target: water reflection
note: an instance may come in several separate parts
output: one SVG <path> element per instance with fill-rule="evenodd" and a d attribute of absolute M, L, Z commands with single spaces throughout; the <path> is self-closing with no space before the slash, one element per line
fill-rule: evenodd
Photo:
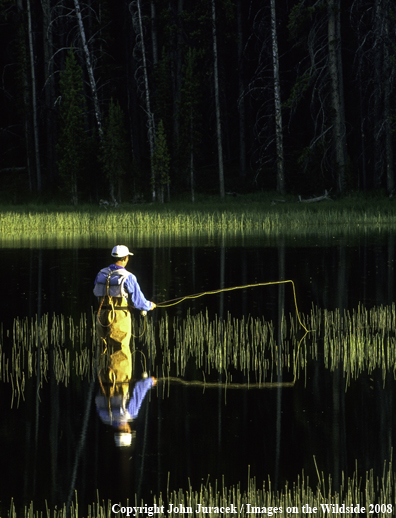
<path fill-rule="evenodd" d="M 274 488 L 295 480 L 303 469 L 316 484 L 315 457 L 319 470 L 332 475 L 335 486 L 342 478 L 342 469 L 351 475 L 356 460 L 361 473 L 374 468 L 380 475 L 385 458 L 389 461 L 396 439 L 395 412 L 394 358 L 388 357 L 385 379 L 379 365 L 372 369 L 368 364 L 347 382 L 343 365 L 325 369 L 323 336 L 317 342 L 318 357 L 309 357 L 307 368 L 293 387 L 229 390 L 218 388 L 160 382 L 139 399 L 140 381 L 135 382 L 129 364 L 127 379 L 117 385 L 110 348 L 106 352 L 100 379 L 80 369 L 78 361 L 84 350 L 74 329 L 73 345 L 56 342 L 57 332 L 52 332 L 49 343 L 44 343 L 44 333 L 26 327 L 35 344 L 31 357 L 35 367 L 41 362 L 43 375 L 26 376 L 24 398 L 10 409 L 11 382 L 6 380 L 6 358 L 15 359 L 13 345 L 13 318 L 59 313 L 67 319 L 58 325 L 66 336 L 73 333 L 66 325 L 69 314 L 78 322 L 81 314 L 92 311 L 92 277 L 101 268 L 108 246 L 74 249 L 30 249 L 28 261 L 18 259 L 15 249 L 2 249 L 3 272 L 9 267 L 18 287 L 9 298 L 3 321 L 0 409 L 3 417 L 0 430 L 5 445 L 0 454 L 7 473 L 0 488 L 0 501 L 22 495 L 24 504 L 34 498 L 40 506 L 47 498 L 50 506 L 64 504 L 77 487 L 80 504 L 95 502 L 97 488 L 101 498 L 123 501 L 166 490 L 169 472 L 171 488 L 187 488 L 189 480 L 196 485 L 209 476 L 231 485 L 246 480 L 248 466 L 259 481 L 270 477 Z M 394 284 L 394 236 L 390 234 L 374 241 L 363 235 L 354 240 L 304 240 L 250 241 L 243 247 L 227 241 L 209 240 L 205 246 L 173 247 L 161 241 L 161 246 L 136 248 L 133 270 L 141 280 L 142 291 L 156 302 L 216 288 L 292 278 L 295 282 L 300 312 L 310 316 L 313 306 L 322 310 L 354 310 L 360 302 L 366 308 L 393 303 Z M 217 321 L 214 349 L 222 360 L 229 314 L 238 319 L 250 315 L 252 319 L 265 316 L 276 343 L 274 358 L 284 358 L 287 340 L 281 324 L 283 316 L 296 311 L 288 288 L 282 285 L 217 295 L 181 304 L 165 311 L 151 312 L 143 339 L 132 338 L 132 351 L 142 350 L 148 359 L 147 372 L 156 376 L 155 365 L 161 365 L 160 326 L 185 340 L 187 331 L 187 312 L 191 311 L 192 330 L 200 312 L 208 313 L 208 326 Z M 184 374 L 188 381 L 211 377 L 225 382 L 225 369 L 195 365 L 193 357 Z M 128 424 L 136 435 L 132 460 L 129 448 L 115 448 L 113 423 Z M 71 374 L 65 381 L 55 376 L 55 366 L 69 358 Z M 390 344 L 394 334 L 371 327 L 382 348 Z M 290 371 L 280 370 L 278 361 L 273 372 L 274 382 L 292 379 Z M 336 354 L 341 354 L 344 335 L 330 335 Z M 168 348 L 171 368 L 178 361 L 176 348 Z M 14 350 L 27 360 L 28 354 L 20 343 Z M 387 330 L 394 318 L 391 307 L 386 316 Z M 238 380 L 246 381 L 251 372 L 240 371 Z M 88 333 L 84 343 L 97 339 Z M 127 358 L 137 365 L 136 355 Z M 144 368 L 134 374 L 139 378 Z"/>
<path fill-rule="evenodd" d="M 132 442 L 137 433 L 132 429 L 133 421 L 137 418 L 144 399 L 148 391 L 157 384 L 155 377 L 148 377 L 145 372 L 143 379 L 134 382 L 130 381 L 118 381 L 125 378 L 122 372 L 125 366 L 116 365 L 114 360 L 108 370 L 101 369 L 98 374 L 100 386 L 100 391 L 95 399 L 96 409 L 99 417 L 104 424 L 111 426 L 114 430 L 115 443 L 117 447 L 126 447 L 133 446 Z M 121 363 L 125 364 L 125 360 Z M 128 366 L 128 370 L 132 368 Z"/>

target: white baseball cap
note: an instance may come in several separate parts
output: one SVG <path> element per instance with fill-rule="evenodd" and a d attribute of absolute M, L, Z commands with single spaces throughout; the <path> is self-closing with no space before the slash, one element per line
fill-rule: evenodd
<path fill-rule="evenodd" d="M 115 443 L 117 447 L 127 447 L 131 446 L 132 442 L 132 433 L 129 433 L 123 432 L 121 433 L 116 433 L 114 437 L 115 439 Z"/>
<path fill-rule="evenodd" d="M 112 250 L 111 256 L 112 255 L 114 257 L 125 257 L 129 255 L 134 255 L 133 253 L 129 251 L 128 247 L 127 247 L 124 245 L 116 245 Z"/>

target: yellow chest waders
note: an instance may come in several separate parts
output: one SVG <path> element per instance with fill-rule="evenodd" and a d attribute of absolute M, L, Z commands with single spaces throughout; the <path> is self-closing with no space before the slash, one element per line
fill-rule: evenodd
<path fill-rule="evenodd" d="M 100 304 L 97 316 L 97 333 L 101 343 L 102 352 L 99 357 L 98 364 L 98 368 L 101 385 L 105 384 L 113 387 L 111 393 L 128 391 L 128 384 L 132 377 L 132 357 L 130 349 L 130 342 L 132 329 L 131 318 L 127 300 L 124 296 L 114 296 L 110 295 L 110 277 L 115 273 L 111 270 L 107 277 L 105 295 L 100 298 Z"/>

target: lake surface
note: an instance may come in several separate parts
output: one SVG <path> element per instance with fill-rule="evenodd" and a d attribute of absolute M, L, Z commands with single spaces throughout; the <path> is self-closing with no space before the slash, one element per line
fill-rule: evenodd
<path fill-rule="evenodd" d="M 332 371 L 325 368 L 320 340 L 317 359 L 310 359 L 293 387 L 281 385 L 294 379 L 292 369 L 276 369 L 273 381 L 280 383 L 274 388 L 237 388 L 230 385 L 228 389 L 170 382 L 163 391 L 162 380 L 146 397 L 134 425 L 136 438 L 133 449 L 116 449 L 113 430 L 101 422 L 96 412 L 95 397 L 99 391 L 97 379 L 91 376 L 72 376 L 68 383 L 58 383 L 50 368 L 46 377 L 27 377 L 23 395 L 18 402 L 11 397 L 15 389 L 4 375 L 5 361 L 10 358 L 15 318 L 39 319 L 44 315 L 64 315 L 78 321 L 82 314 L 87 316 L 88 330 L 92 324 L 92 309 L 96 310 L 92 287 L 97 271 L 111 262 L 110 249 L 117 243 L 110 238 L 95 240 L 87 242 L 70 241 L 69 245 L 47 242 L 42 246 L 3 246 L 0 260 L 7 290 L 3 302 L 2 337 L 1 426 L 1 466 L 0 505 L 2 513 L 9 507 L 12 496 L 18 510 L 33 500 L 37 509 L 58 507 L 73 500 L 75 489 L 84 514 L 87 505 L 100 499 L 125 504 L 143 498 L 150 504 L 154 495 L 166 492 L 217 480 L 229 487 L 240 483 L 241 490 L 245 489 L 249 473 L 260 482 L 270 478 L 273 490 L 281 489 L 287 480 L 291 485 L 302 472 L 309 476 L 313 488 L 318 482 L 315 461 L 319 471 L 331 476 L 335 487 L 340 484 L 343 470 L 350 477 L 356 468 L 361 476 L 370 468 L 380 475 L 385 461 L 389 461 L 396 439 L 394 371 L 363 372 L 347 384 L 342 366 Z M 309 315 L 313 307 L 330 310 L 354 310 L 360 304 L 366 308 L 393 304 L 395 288 L 395 236 L 389 232 L 346 236 L 270 238 L 259 236 L 211 237 L 167 242 L 165 238 L 142 243 L 122 240 L 135 254 L 127 268 L 136 274 L 146 298 L 158 302 L 217 289 L 292 279 L 295 285 L 299 313 Z M 146 317 L 155 331 L 165 314 L 171 323 L 205 312 L 211 319 L 244 318 L 264 318 L 272 323 L 278 348 L 282 348 L 281 316 L 295 314 L 295 304 L 290 283 L 234 290 L 187 300 L 168 308 L 159 308 Z M 190 365 L 182 379 L 188 382 L 203 379 L 203 371 Z M 225 371 L 207 373 L 208 379 L 226 381 Z M 151 374 L 157 375 L 155 359 L 147 363 Z M 134 343 L 150 357 L 143 339 Z M 247 382 L 248 373 L 239 373 L 238 382 Z M 135 374 L 140 378 L 143 368 L 138 360 Z"/>

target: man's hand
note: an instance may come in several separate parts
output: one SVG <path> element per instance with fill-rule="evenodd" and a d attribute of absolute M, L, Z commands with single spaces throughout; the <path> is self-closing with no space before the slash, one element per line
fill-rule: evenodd
<path fill-rule="evenodd" d="M 152 305 L 151 310 L 155 309 L 157 307 L 155 303 L 153 302 L 151 302 Z"/>

